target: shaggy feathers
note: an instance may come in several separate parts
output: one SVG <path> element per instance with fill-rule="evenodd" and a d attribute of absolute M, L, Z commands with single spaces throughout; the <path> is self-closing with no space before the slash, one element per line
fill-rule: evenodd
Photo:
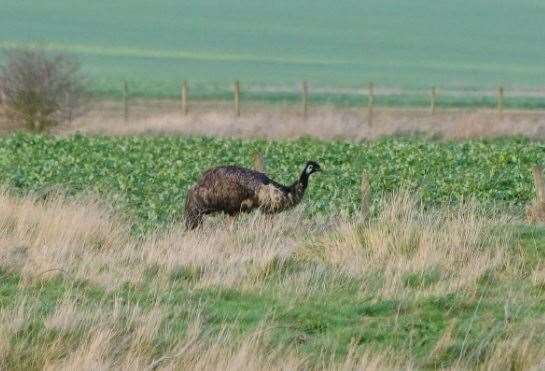
<path fill-rule="evenodd" d="M 320 171 L 320 165 L 313 161 L 308 161 L 298 180 L 290 186 L 285 186 L 276 182 L 261 172 L 237 166 L 223 166 L 214 168 L 205 172 L 197 184 L 190 188 L 187 194 L 185 209 L 187 227 L 192 230 L 201 223 L 204 215 L 221 212 L 234 216 L 241 212 L 248 212 L 257 208 L 266 213 L 276 213 L 297 205 L 302 199 L 308 183 L 308 178 L 313 172 Z"/>

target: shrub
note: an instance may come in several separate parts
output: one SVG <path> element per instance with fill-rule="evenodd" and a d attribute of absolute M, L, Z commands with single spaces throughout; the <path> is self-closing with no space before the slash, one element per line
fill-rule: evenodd
<path fill-rule="evenodd" d="M 5 64 L 0 68 L 0 88 L 6 111 L 6 115 L 9 120 L 32 131 L 41 132 L 66 120 L 70 121 L 76 116 L 81 114 L 85 99 L 85 78 L 81 72 L 79 64 L 75 59 L 62 54 L 49 54 L 37 49 L 18 49 L 7 51 Z"/>

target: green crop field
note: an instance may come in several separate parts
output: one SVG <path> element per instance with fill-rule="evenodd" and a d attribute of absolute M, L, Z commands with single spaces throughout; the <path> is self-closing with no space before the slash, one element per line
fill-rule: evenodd
<path fill-rule="evenodd" d="M 359 87 L 372 80 L 379 86 L 427 90 L 431 85 L 447 88 L 488 89 L 503 84 L 508 89 L 545 87 L 545 76 L 542 62 L 545 58 L 545 49 L 538 47 L 544 38 L 543 22 L 545 7 L 540 0 L 503 1 L 487 0 L 438 2 L 430 0 L 403 2 L 371 0 L 331 2 L 323 0 L 289 1 L 185 1 L 163 0 L 151 3 L 143 0 L 121 0 L 113 2 L 55 0 L 41 3 L 15 0 L 2 1 L 0 16 L 0 49 L 33 45 L 77 55 L 91 78 L 93 91 L 109 95 L 118 94 L 123 79 L 128 80 L 133 94 L 145 96 L 176 96 L 181 78 L 191 81 L 192 94 L 223 97 L 234 79 L 240 79 L 244 85 L 271 85 L 294 91 L 302 79 L 310 80 L 311 86 L 334 87 Z M 417 104 L 421 97 L 406 98 L 393 96 L 394 102 Z M 512 104 L 523 107 L 540 105 L 531 100 Z M 335 99 L 350 102 L 350 98 L 340 96 Z M 476 104 L 462 100 L 456 104 Z M 355 105 L 361 98 L 351 98 Z"/>
<path fill-rule="evenodd" d="M 377 199 L 401 187 L 418 190 L 423 201 L 428 204 L 454 203 L 472 197 L 486 204 L 522 205 L 533 197 L 531 166 L 545 161 L 545 144 L 521 139 L 509 139 L 490 141 L 446 142 L 428 142 L 417 139 L 386 139 L 368 143 L 326 142 L 307 139 L 275 142 L 202 138 L 161 137 L 154 138 L 138 137 L 117 138 L 76 136 L 69 138 L 60 138 L 26 135 L 16 135 L 0 138 L 0 181 L 26 191 L 40 191 L 56 186 L 72 192 L 91 191 L 111 197 L 149 226 L 171 222 L 181 215 L 186 190 L 206 168 L 221 164 L 251 164 L 252 152 L 257 151 L 264 152 L 270 176 L 286 184 L 296 179 L 306 160 L 314 159 L 322 163 L 326 171 L 313 179 L 306 203 L 309 214 L 344 211 L 352 212 L 359 207 L 361 174 L 369 174 L 373 198 Z"/>

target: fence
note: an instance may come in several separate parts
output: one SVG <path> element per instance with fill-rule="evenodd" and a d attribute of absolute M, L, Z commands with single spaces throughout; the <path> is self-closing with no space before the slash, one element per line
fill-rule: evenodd
<path fill-rule="evenodd" d="M 307 81 L 302 81 L 298 88 L 293 89 L 285 87 L 245 85 L 238 80 L 234 81 L 231 88 L 220 94 L 206 96 L 201 93 L 192 94 L 190 81 L 185 80 L 180 82 L 178 98 L 181 114 L 185 116 L 192 112 L 192 102 L 213 99 L 227 102 L 231 100 L 234 114 L 238 117 L 244 114 L 243 103 L 263 99 L 273 101 L 287 101 L 300 106 L 300 112 L 305 120 L 310 115 L 313 105 L 332 104 L 347 104 L 351 106 L 359 107 L 369 123 L 373 123 L 376 108 L 381 107 L 410 108 L 418 107 L 427 111 L 432 116 L 442 110 L 453 108 L 483 108 L 494 109 L 499 117 L 503 116 L 504 112 L 514 107 L 529 110 L 545 110 L 545 90 L 507 90 L 502 85 L 493 90 L 464 90 L 442 89 L 432 86 L 426 90 L 405 90 L 397 88 L 382 87 L 372 82 L 360 88 L 332 88 L 314 87 Z M 123 103 L 123 119 L 129 122 L 131 111 L 131 100 L 141 95 L 139 91 L 131 91 L 131 85 L 126 80 L 121 83 L 120 95 Z M 3 100 L 0 91 L 0 107 Z"/>
<path fill-rule="evenodd" d="M 232 99 L 233 112 L 237 117 L 243 115 L 241 96 L 243 91 L 249 96 L 248 101 L 255 100 L 250 97 L 257 97 L 272 93 L 279 100 L 278 96 L 283 96 L 285 101 L 299 102 L 301 114 L 305 119 L 309 116 L 311 108 L 310 102 L 314 98 L 316 104 L 325 103 L 330 103 L 344 99 L 351 101 L 353 105 L 365 107 L 368 122 L 372 123 L 375 107 L 391 106 L 398 107 L 416 106 L 427 109 L 431 115 L 448 108 L 494 108 L 499 116 L 502 116 L 506 107 L 506 89 L 502 86 L 497 87 L 496 92 L 488 91 L 439 90 L 436 86 L 431 86 L 427 92 L 421 90 L 415 91 L 387 88 L 380 88 L 372 82 L 363 89 L 330 89 L 318 88 L 312 89 L 308 81 L 303 81 L 298 96 L 288 89 L 265 89 L 248 86 L 245 91 L 241 82 L 237 80 L 232 85 L 231 94 L 224 94 L 215 98 L 223 100 Z M 545 109 L 545 91 L 528 91 L 512 90 L 509 98 L 515 107 L 525 109 Z M 191 113 L 191 100 L 207 99 L 201 95 L 191 98 L 190 82 L 185 80 L 180 83 L 180 109 L 183 116 Z M 122 85 L 123 113 L 125 121 L 129 120 L 131 94 L 129 90 L 129 85 L 125 80 Z M 397 104 L 403 100 L 399 97 L 412 97 L 412 102 Z"/>

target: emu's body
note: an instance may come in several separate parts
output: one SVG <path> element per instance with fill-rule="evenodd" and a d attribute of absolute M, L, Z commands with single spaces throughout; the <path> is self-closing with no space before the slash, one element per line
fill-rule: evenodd
<path fill-rule="evenodd" d="M 223 166 L 211 169 L 205 172 L 199 182 L 192 187 L 187 194 L 185 209 L 187 227 L 191 229 L 197 227 L 202 221 L 204 215 L 221 212 L 234 216 L 241 212 L 248 212 L 258 207 L 263 213 L 276 213 L 290 208 L 298 204 L 302 199 L 308 184 L 308 177 L 314 171 L 319 171 L 319 165 L 314 162 L 309 162 L 298 180 L 290 186 L 284 186 L 272 180 L 265 174 L 261 172 L 237 166 Z"/>

